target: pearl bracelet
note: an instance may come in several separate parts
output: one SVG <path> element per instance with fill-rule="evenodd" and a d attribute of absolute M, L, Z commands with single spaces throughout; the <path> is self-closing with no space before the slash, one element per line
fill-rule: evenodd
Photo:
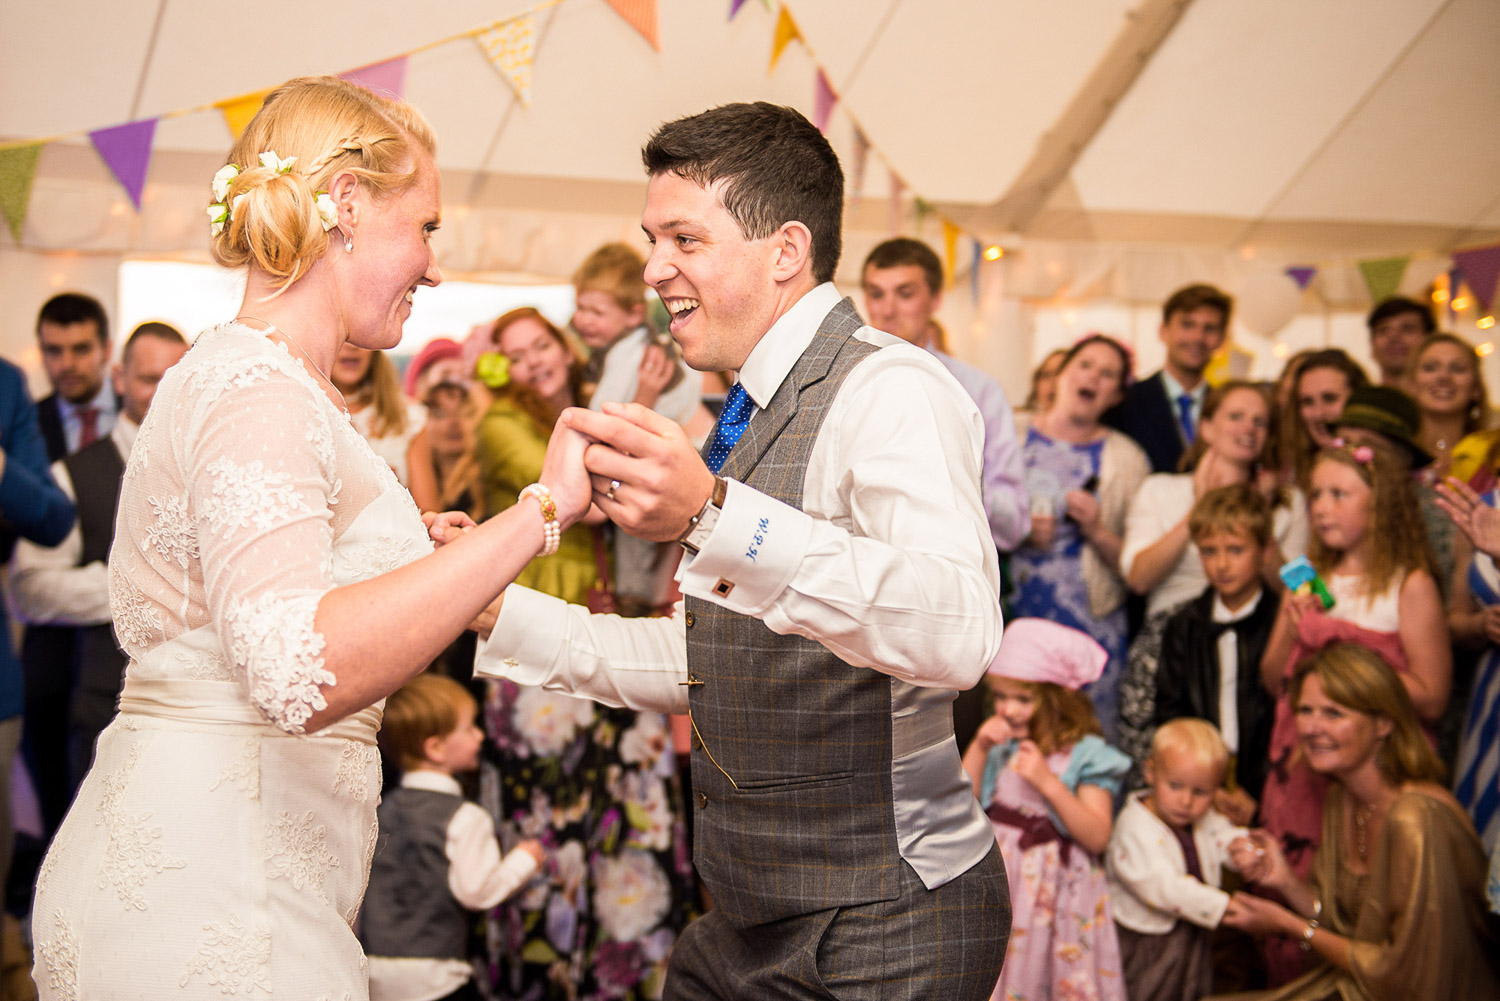
<path fill-rule="evenodd" d="M 539 482 L 530 484 L 519 493 L 518 502 L 529 497 L 537 500 L 544 520 L 543 528 L 544 536 L 543 545 L 538 555 L 547 556 L 555 554 L 559 549 L 561 537 L 561 528 L 557 520 L 557 508 L 551 497 L 549 488 Z"/>

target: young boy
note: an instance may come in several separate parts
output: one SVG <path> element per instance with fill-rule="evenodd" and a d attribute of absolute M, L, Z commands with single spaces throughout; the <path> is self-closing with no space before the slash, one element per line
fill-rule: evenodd
<path fill-rule="evenodd" d="M 1145 768 L 1147 788 L 1131 794 L 1116 821 L 1106 856 L 1107 879 L 1118 935 L 1127 997 L 1166 1001 L 1192 1001 L 1212 991 L 1213 969 L 1209 934 L 1234 904 L 1219 885 L 1231 842 L 1247 833 L 1213 809 L 1213 796 L 1222 783 L 1229 753 L 1216 729 L 1204 720 L 1183 718 L 1167 722 L 1157 729 Z"/>
<path fill-rule="evenodd" d="M 372 862 L 360 936 L 369 957 L 370 1001 L 478 1001 L 480 996 L 466 957 L 470 912 L 492 907 L 524 885 L 545 857 L 539 841 L 523 841 L 502 860 L 493 822 L 484 809 L 465 801 L 454 774 L 475 770 L 484 733 L 476 726 L 477 703 L 462 685 L 447 677 L 423 673 L 402 687 L 388 699 L 379 740 L 404 771 L 399 787 L 386 794 L 378 809 L 380 847 Z"/>
<path fill-rule="evenodd" d="M 1269 504 L 1252 486 L 1240 484 L 1209 491 L 1198 500 L 1189 517 L 1189 534 L 1197 547 L 1211 587 L 1172 616 L 1165 627 L 1156 687 L 1155 723 L 1182 717 L 1207 719 L 1218 727 L 1231 756 L 1227 787 L 1216 796 L 1215 807 L 1235 823 L 1247 826 L 1252 821 L 1266 776 L 1275 702 L 1260 683 L 1259 664 L 1276 618 L 1277 603 L 1262 585 L 1263 559 L 1272 538 L 1272 515 Z"/>

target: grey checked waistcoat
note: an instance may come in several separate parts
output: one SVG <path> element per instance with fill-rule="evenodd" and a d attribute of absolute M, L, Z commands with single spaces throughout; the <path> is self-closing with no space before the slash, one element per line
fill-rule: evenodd
<path fill-rule="evenodd" d="M 694 861 L 716 904 L 733 924 L 743 927 L 828 908 L 896 898 L 902 861 L 894 817 L 891 765 L 892 678 L 873 670 L 850 666 L 813 640 L 773 633 L 758 620 L 688 596 L 687 650 L 690 679 L 689 700 L 696 735 L 692 757 L 695 821 Z M 863 323 L 847 298 L 829 313 L 765 410 L 756 413 L 720 472 L 800 510 L 808 461 L 826 414 L 847 374 L 878 348 L 853 337 Z"/>

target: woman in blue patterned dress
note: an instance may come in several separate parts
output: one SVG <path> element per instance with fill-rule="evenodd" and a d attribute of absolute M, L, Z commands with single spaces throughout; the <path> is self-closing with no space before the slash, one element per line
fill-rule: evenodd
<path fill-rule="evenodd" d="M 1128 502 L 1150 471 L 1146 455 L 1132 439 L 1101 424 L 1102 413 L 1119 401 L 1131 375 L 1130 353 L 1114 339 L 1095 333 L 1071 347 L 1059 371 L 1052 405 L 1034 418 L 1026 432 L 1023 453 L 1032 512 L 1032 532 L 1011 559 L 1017 591 L 1012 607 L 1015 615 L 1046 618 L 1088 633 L 1110 653 L 1110 660 L 1101 678 L 1087 689 L 1107 738 L 1113 741 L 1118 721 L 1119 684 L 1128 640 L 1124 603 L 1126 590 L 1117 565 Z"/>

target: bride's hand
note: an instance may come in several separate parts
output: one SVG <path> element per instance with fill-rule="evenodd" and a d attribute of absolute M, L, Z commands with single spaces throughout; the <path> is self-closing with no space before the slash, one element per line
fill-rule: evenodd
<path fill-rule="evenodd" d="M 549 490 L 557 509 L 559 522 L 564 530 L 585 516 L 592 504 L 592 484 L 584 464 L 584 452 L 593 441 L 559 419 L 550 438 L 540 480 Z"/>
<path fill-rule="evenodd" d="M 476 524 L 469 515 L 460 511 L 451 511 L 447 512 L 424 512 L 421 517 L 431 539 L 437 548 L 458 538 L 464 533 L 474 528 Z"/>

